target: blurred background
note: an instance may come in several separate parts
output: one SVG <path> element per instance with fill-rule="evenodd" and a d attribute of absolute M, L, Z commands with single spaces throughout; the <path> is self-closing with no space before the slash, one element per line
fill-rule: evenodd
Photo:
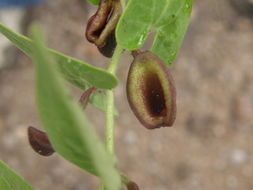
<path fill-rule="evenodd" d="M 204 1 L 195 1 L 191 22 L 187 34 L 172 71 L 176 83 L 178 112 L 176 122 L 172 128 L 164 128 L 150 131 L 141 126 L 130 109 L 127 101 L 125 88 L 128 69 L 132 60 L 128 53 L 124 53 L 118 72 L 121 83 L 116 89 L 117 103 L 120 114 L 116 121 L 116 150 L 121 170 L 140 185 L 140 190 L 244 190 L 253 190 L 253 137 L 253 15 L 253 5 L 252 0 L 206 0 Z M 47 158 L 37 155 L 30 147 L 27 140 L 27 127 L 31 125 L 42 129 L 35 103 L 34 80 L 34 66 L 30 59 L 11 45 L 0 34 L 0 158 L 20 174 L 38 190 L 96 190 L 100 181 L 72 165 L 56 154 Z M 41 5 L 25 8 L 12 8 L 0 3 L 0 22 L 5 23 L 16 31 L 26 34 L 29 24 L 34 21 L 38 22 L 42 25 L 44 34 L 50 47 L 72 56 L 86 61 L 102 68 L 106 68 L 108 60 L 98 53 L 96 47 L 86 41 L 84 36 L 85 26 L 90 15 L 94 13 L 96 9 L 83 0 L 56 0 L 46 1 Z M 102 113 L 89 106 L 87 112 L 102 139 L 104 118 Z M 81 90 L 72 87 L 73 95 L 78 99 L 81 94 Z"/>

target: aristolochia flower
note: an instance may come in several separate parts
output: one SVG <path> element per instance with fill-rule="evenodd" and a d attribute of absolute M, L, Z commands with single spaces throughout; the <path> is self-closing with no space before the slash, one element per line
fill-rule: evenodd
<path fill-rule="evenodd" d="M 139 120 L 146 128 L 151 129 L 162 127 L 172 126 L 174 122 L 176 115 L 176 90 L 174 84 L 174 82 L 169 70 L 163 62 L 155 55 L 148 51 L 143 52 L 137 51 L 132 52 L 134 56 L 134 60 L 131 65 L 128 76 L 127 85 L 127 95 L 130 106 L 136 116 Z"/>

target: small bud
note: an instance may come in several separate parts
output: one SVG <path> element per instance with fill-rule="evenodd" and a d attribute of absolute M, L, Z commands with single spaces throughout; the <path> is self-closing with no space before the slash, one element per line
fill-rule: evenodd
<path fill-rule="evenodd" d="M 88 103 L 89 98 L 93 91 L 97 90 L 95 89 L 97 88 L 94 87 L 90 88 L 85 91 L 84 92 L 80 98 L 79 101 L 79 102 L 82 106 L 84 110 L 85 109 Z"/>
<path fill-rule="evenodd" d="M 137 51 L 132 52 L 134 56 L 134 60 L 131 65 L 128 76 L 127 85 L 127 95 L 130 106 L 136 116 L 139 120 L 146 128 L 151 129 L 162 127 L 172 126 L 174 122 L 176 115 L 176 90 L 174 86 L 174 82 L 169 70 L 163 62 L 155 55 L 148 51 L 143 52 Z"/>
<path fill-rule="evenodd" d="M 28 127 L 28 136 L 29 142 L 31 146 L 34 150 L 34 151 L 43 156 L 48 156 L 52 155 L 55 151 L 52 146 L 50 142 L 46 133 L 39 130 L 33 127 Z"/>
<path fill-rule="evenodd" d="M 139 188 L 137 184 L 134 182 L 132 181 L 130 182 L 126 185 L 128 190 L 139 190 Z"/>
<path fill-rule="evenodd" d="M 102 54 L 107 57 L 111 57 L 113 53 L 116 46 L 115 33 L 115 29 L 119 19 L 121 12 L 121 8 L 119 0 L 101 0 L 97 12 L 92 16 L 90 18 L 87 25 L 86 32 L 86 37 L 89 42 L 94 43 Z"/>

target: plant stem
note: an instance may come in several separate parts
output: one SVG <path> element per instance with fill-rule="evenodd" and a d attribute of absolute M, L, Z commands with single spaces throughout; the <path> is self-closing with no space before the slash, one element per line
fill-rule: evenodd
<path fill-rule="evenodd" d="M 113 90 L 108 90 L 106 94 L 107 105 L 106 110 L 106 148 L 109 153 L 113 154 L 114 152 L 114 115 L 113 111 L 114 105 L 114 95 Z"/>
<path fill-rule="evenodd" d="M 114 94 L 113 90 L 107 90 L 106 95 L 107 102 L 106 109 L 106 148 L 109 153 L 114 154 Z M 115 50 L 112 58 L 108 68 L 108 72 L 109 72 L 114 75 L 115 75 L 120 58 L 121 54 L 123 50 L 120 46 L 117 46 Z"/>
<path fill-rule="evenodd" d="M 109 153 L 113 155 L 114 153 L 114 93 L 112 89 L 106 91 L 106 98 L 107 102 L 106 109 L 106 148 Z M 120 58 L 121 55 L 123 50 L 120 46 L 117 46 L 115 50 L 107 71 L 114 75 L 115 75 Z M 100 185 L 100 190 L 105 190 L 103 184 Z"/>
<path fill-rule="evenodd" d="M 107 71 L 114 75 L 115 75 L 118 63 L 121 56 L 121 54 L 123 50 L 119 45 L 115 48 L 115 50 L 110 63 L 108 68 Z"/>

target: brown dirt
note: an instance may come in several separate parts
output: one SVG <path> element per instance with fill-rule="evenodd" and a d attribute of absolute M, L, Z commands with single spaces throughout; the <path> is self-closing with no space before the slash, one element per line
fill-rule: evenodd
<path fill-rule="evenodd" d="M 141 126 L 131 111 L 126 98 L 125 87 L 127 72 L 131 59 L 126 52 L 119 69 L 118 76 L 122 80 L 116 90 L 118 108 L 121 116 L 117 118 L 116 139 L 116 150 L 120 167 L 125 173 L 137 182 L 142 190 L 231 190 L 229 189 L 253 190 L 253 151 L 251 147 L 253 140 L 252 136 L 253 128 L 253 88 L 251 84 L 253 80 L 253 19 L 239 15 L 231 6 L 228 1 L 207 0 L 205 1 L 196 1 L 190 26 L 182 48 L 172 71 L 177 86 L 178 108 L 177 119 L 174 127 L 150 131 Z M 36 109 L 34 89 L 34 67 L 30 60 L 18 51 L 15 64 L 10 67 L 0 71 L 0 159 L 3 160 L 18 172 L 37 189 L 44 190 L 48 189 L 61 190 L 95 190 L 100 181 L 68 163 L 62 158 L 57 155 L 48 158 L 44 158 L 34 153 L 28 144 L 26 133 L 27 126 L 31 125 L 41 127 Z M 95 47 L 87 42 L 84 37 L 85 24 L 88 17 L 95 10 L 80 0 L 60 0 L 56 1 L 49 1 L 44 5 L 29 11 L 29 20 L 35 20 L 42 24 L 46 38 L 51 47 L 105 69 L 108 60 L 99 55 Z M 89 107 L 88 114 L 101 135 L 103 135 L 103 114 Z M 77 98 L 81 93 L 79 89 L 72 88 Z"/>

